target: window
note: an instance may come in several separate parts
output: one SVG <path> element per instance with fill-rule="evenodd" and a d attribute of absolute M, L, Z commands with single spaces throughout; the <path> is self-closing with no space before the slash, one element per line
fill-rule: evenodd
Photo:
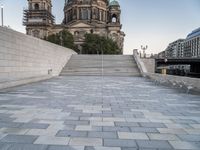
<path fill-rule="evenodd" d="M 37 2 L 34 6 L 35 10 L 39 10 L 39 4 Z"/>
<path fill-rule="evenodd" d="M 117 16 L 118 15 L 114 14 L 112 16 L 112 23 L 116 23 L 117 21 Z"/>
<path fill-rule="evenodd" d="M 82 9 L 82 16 L 81 16 L 83 20 L 87 20 L 88 18 L 88 10 L 86 9 Z"/>

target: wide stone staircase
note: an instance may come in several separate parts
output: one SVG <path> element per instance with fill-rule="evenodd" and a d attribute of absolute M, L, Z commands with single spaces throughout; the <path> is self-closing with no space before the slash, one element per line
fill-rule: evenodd
<path fill-rule="evenodd" d="M 63 76 L 102 76 L 100 75 L 107 76 L 134 76 L 136 77 L 141 76 L 136 63 L 132 55 L 84 55 L 72 55 L 71 59 L 69 61 L 63 69 L 60 75 Z"/>

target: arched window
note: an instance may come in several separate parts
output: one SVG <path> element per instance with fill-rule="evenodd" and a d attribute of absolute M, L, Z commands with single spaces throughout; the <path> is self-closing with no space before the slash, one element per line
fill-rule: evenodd
<path fill-rule="evenodd" d="M 76 36 L 80 35 L 79 34 L 79 31 L 75 31 L 74 34 Z"/>
<path fill-rule="evenodd" d="M 35 10 L 39 10 L 39 4 L 37 2 L 34 6 Z"/>
<path fill-rule="evenodd" d="M 118 15 L 114 14 L 112 16 L 112 23 L 116 23 L 117 21 L 117 16 Z"/>

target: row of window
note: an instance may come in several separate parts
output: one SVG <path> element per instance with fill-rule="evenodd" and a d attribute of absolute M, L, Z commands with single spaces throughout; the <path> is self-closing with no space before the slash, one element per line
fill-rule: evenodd
<path fill-rule="evenodd" d="M 95 9 L 92 10 L 88 8 L 79 8 L 77 12 L 77 9 L 73 9 L 72 11 L 72 9 L 67 11 L 65 15 L 66 15 L 66 21 L 67 23 L 73 20 L 80 19 L 80 20 L 84 20 L 95 19 L 101 21 L 106 22 L 107 18 L 107 14 L 106 11 Z M 114 13 L 111 17 L 110 21 L 114 23 L 116 23 L 117 22 L 119 17 L 115 14 Z"/>

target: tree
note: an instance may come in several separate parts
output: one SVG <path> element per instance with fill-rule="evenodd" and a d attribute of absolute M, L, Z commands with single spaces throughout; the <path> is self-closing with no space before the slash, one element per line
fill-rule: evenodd
<path fill-rule="evenodd" d="M 73 36 L 70 32 L 66 30 L 63 30 L 58 33 L 50 35 L 44 39 L 52 43 L 63 46 L 64 47 L 72 49 L 75 49 L 74 40 Z"/>
<path fill-rule="evenodd" d="M 121 54 L 121 51 L 116 42 L 109 38 L 103 37 L 105 36 L 100 36 L 96 34 L 86 34 L 85 37 L 85 41 L 83 45 L 82 46 L 83 50 L 82 48 L 82 53 L 85 54 L 102 54 L 103 51 L 103 54 Z"/>

